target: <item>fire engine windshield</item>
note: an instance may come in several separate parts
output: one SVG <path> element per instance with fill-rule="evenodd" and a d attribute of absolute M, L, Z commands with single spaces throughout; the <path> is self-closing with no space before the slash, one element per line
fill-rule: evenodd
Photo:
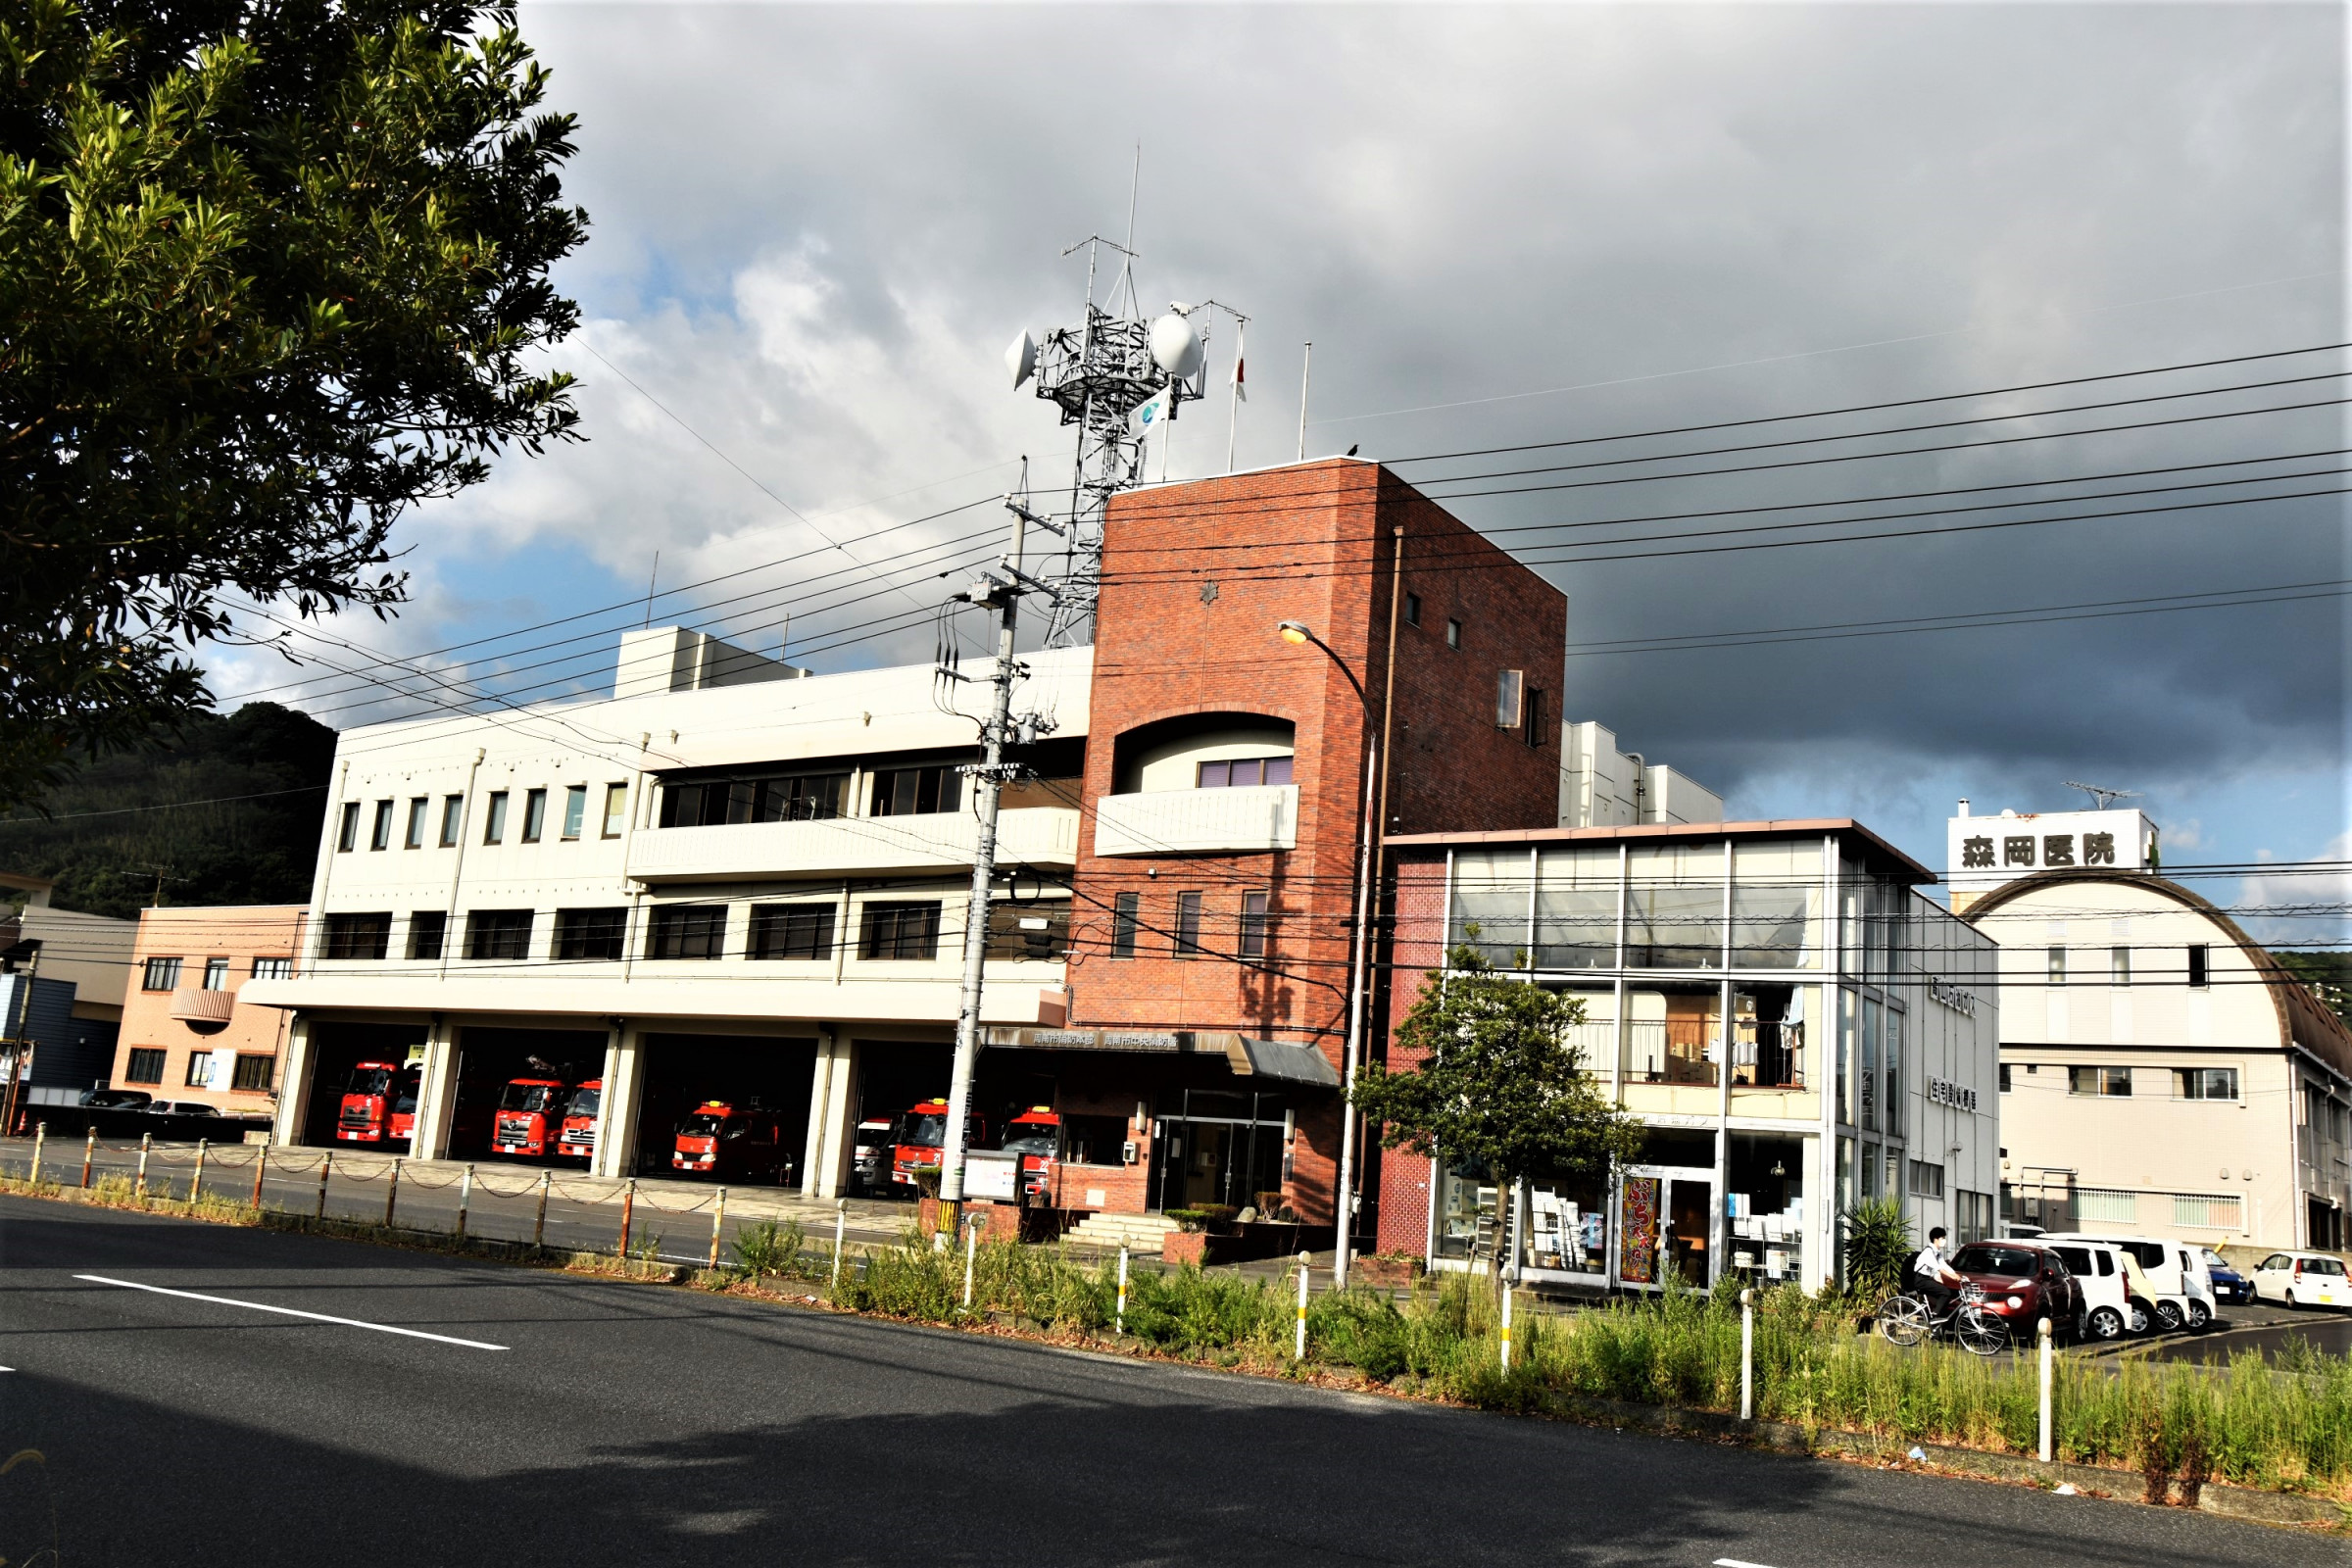
<path fill-rule="evenodd" d="M 597 1088 L 585 1088 L 576 1092 L 568 1108 L 568 1114 L 574 1116 L 592 1116 L 598 1113 L 602 1091 Z"/>
<path fill-rule="evenodd" d="M 363 1096 L 380 1096 L 385 1092 L 393 1077 L 392 1068 L 377 1065 L 357 1067 L 351 1076 L 347 1094 Z"/>
<path fill-rule="evenodd" d="M 721 1112 L 698 1112 L 687 1117 L 680 1125 L 680 1136 L 703 1138 L 729 1136 L 740 1133 L 740 1125 L 730 1132 L 727 1117 Z"/>
<path fill-rule="evenodd" d="M 499 1107 L 505 1110 L 537 1112 L 547 1110 L 561 1092 L 556 1086 L 544 1084 L 514 1083 L 507 1086 Z"/>
<path fill-rule="evenodd" d="M 414 1114 L 416 1102 L 416 1092 L 414 1086 L 405 1086 L 393 1100 L 393 1111 L 397 1114 Z"/>
<path fill-rule="evenodd" d="M 1056 1152 L 1057 1128 L 1025 1122 L 1010 1128 L 1003 1146 L 1004 1151 L 1026 1154 L 1053 1155 Z"/>
<path fill-rule="evenodd" d="M 911 1114 L 906 1119 L 899 1140 L 902 1145 L 926 1148 L 943 1147 L 946 1117 L 942 1114 Z"/>

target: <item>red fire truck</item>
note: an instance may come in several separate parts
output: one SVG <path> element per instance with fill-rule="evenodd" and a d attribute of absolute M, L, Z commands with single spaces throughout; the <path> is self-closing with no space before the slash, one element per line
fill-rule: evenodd
<path fill-rule="evenodd" d="M 1006 1127 L 1003 1150 L 1020 1155 L 1019 1193 L 1024 1200 L 1039 1200 L 1049 1198 L 1059 1155 L 1060 1118 L 1048 1106 L 1035 1106 L 1012 1118 Z"/>
<path fill-rule="evenodd" d="M 777 1112 L 758 1105 L 742 1106 L 712 1099 L 696 1107 L 680 1122 L 674 1141 L 671 1164 L 674 1170 L 749 1180 L 787 1181 L 791 1172 L 791 1152 L 784 1146 L 781 1119 Z"/>
<path fill-rule="evenodd" d="M 893 1137 L 894 1146 L 890 1178 L 892 1185 L 910 1195 L 917 1190 L 916 1172 L 925 1170 L 936 1172 L 942 1161 L 950 1109 L 945 1099 L 932 1099 L 903 1113 Z M 985 1121 L 976 1115 L 967 1115 L 965 1142 L 967 1148 L 985 1147 Z"/>
<path fill-rule="evenodd" d="M 339 1106 L 335 1135 L 336 1141 L 379 1145 L 408 1136 L 407 1130 L 395 1131 L 394 1106 L 405 1096 L 410 1108 L 406 1120 L 413 1126 L 418 1069 L 388 1061 L 363 1061 L 354 1065 Z"/>
<path fill-rule="evenodd" d="M 560 1156 L 586 1159 L 593 1159 L 597 1123 L 601 1104 L 602 1077 L 583 1082 L 573 1093 L 564 1117 L 555 1152 Z"/>
<path fill-rule="evenodd" d="M 557 1077 L 527 1076 L 508 1081 L 494 1122 L 491 1149 L 493 1153 L 533 1157 L 554 1153 L 570 1097 L 569 1087 Z"/>

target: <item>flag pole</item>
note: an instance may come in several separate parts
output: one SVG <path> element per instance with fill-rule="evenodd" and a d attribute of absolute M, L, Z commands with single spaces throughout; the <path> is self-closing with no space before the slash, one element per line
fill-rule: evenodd
<path fill-rule="evenodd" d="M 1298 461 L 1304 462 L 1306 447 L 1308 393 L 1311 380 L 1311 339 L 1304 344 L 1298 454 Z"/>
<path fill-rule="evenodd" d="M 1234 471 L 1236 441 L 1238 433 L 1238 404 L 1241 397 L 1245 361 L 1246 322 L 1237 321 L 1236 344 L 1236 363 L 1230 379 L 1229 400 L 1229 436 L 1227 471 L 1229 475 Z"/>

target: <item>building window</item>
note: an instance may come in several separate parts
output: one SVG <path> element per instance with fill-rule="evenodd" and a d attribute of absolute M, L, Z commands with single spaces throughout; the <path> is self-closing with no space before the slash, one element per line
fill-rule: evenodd
<path fill-rule="evenodd" d="M 954 763 L 934 766 L 881 770 L 873 775 L 869 815 L 880 816 L 952 812 L 959 808 L 961 774 Z"/>
<path fill-rule="evenodd" d="M 464 809 L 464 795 L 451 795 L 444 798 L 438 840 L 439 847 L 455 847 L 460 839 Z"/>
<path fill-rule="evenodd" d="M 2007 1063 L 2002 1063 L 1999 1068 L 1999 1092 L 2004 1094 L 2012 1092 L 2012 1065 Z"/>
<path fill-rule="evenodd" d="M 528 958 L 534 921 L 534 911 L 526 909 L 476 909 L 467 914 L 466 958 L 477 960 L 516 960 Z"/>
<path fill-rule="evenodd" d="M 1139 927 L 1140 894 L 1129 892 L 1116 894 L 1113 903 L 1110 956 L 1123 958 L 1135 956 Z"/>
<path fill-rule="evenodd" d="M 2176 1091 L 2178 1098 L 2187 1100 L 2235 1102 L 2238 1098 L 2238 1076 L 2235 1068 L 2188 1068 L 2175 1070 Z"/>
<path fill-rule="evenodd" d="M 2241 1228 L 2241 1200 L 2233 1195 L 2173 1195 L 2173 1222 L 2176 1227 L 2233 1230 Z"/>
<path fill-rule="evenodd" d="M 142 986 L 145 991 L 172 991 L 177 987 L 182 965 L 181 957 L 150 957 L 145 960 Z"/>
<path fill-rule="evenodd" d="M 986 957 L 1027 961 L 1059 961 L 1067 955 L 1069 908 L 1065 904 L 1041 905 L 991 905 Z"/>
<path fill-rule="evenodd" d="M 185 1087 L 210 1088 L 212 1056 L 210 1052 L 192 1052 L 187 1059 L 183 1083 Z"/>
<path fill-rule="evenodd" d="M 1497 672 L 1494 717 L 1495 726 L 1500 729 L 1516 728 L 1522 723 L 1525 692 L 1524 670 L 1504 669 Z"/>
<path fill-rule="evenodd" d="M 2118 987 L 2130 987 L 2132 979 L 2131 949 L 2127 946 L 2117 946 L 2110 949 L 2110 974 L 2111 984 Z"/>
<path fill-rule="evenodd" d="M 658 824 L 661 828 L 687 827 L 760 822 L 832 819 L 842 816 L 849 776 L 846 772 L 714 780 L 699 783 L 674 783 L 662 785 Z M 608 822 L 612 821 L 612 790 L 626 790 L 618 785 L 608 788 Z"/>
<path fill-rule="evenodd" d="M 757 906 L 753 908 L 749 955 L 754 959 L 827 960 L 833 956 L 836 909 L 831 904 L 801 903 Z"/>
<path fill-rule="evenodd" d="M 1940 1200 L 1944 1195 L 1944 1166 L 1912 1159 L 1909 1163 L 1909 1194 L 1915 1197 Z"/>
<path fill-rule="evenodd" d="M 206 960 L 201 988 L 208 991 L 223 991 L 227 989 L 230 960 L 225 957 L 211 957 Z"/>
<path fill-rule="evenodd" d="M 2047 982 L 2052 985 L 2062 985 L 2066 983 L 2067 973 L 2066 949 L 2061 946 L 2052 946 L 2047 949 Z"/>
<path fill-rule="evenodd" d="M 610 839 L 621 836 L 625 826 L 627 792 L 627 783 L 609 783 L 606 787 L 604 802 L 602 837 Z"/>
<path fill-rule="evenodd" d="M 575 841 L 580 838 L 584 827 L 588 791 L 585 785 L 567 786 L 561 838 L 564 841 Z"/>
<path fill-rule="evenodd" d="M 236 1091 L 250 1093 L 269 1093 L 272 1087 L 274 1063 L 274 1057 L 268 1054 L 239 1054 L 235 1059 L 231 1088 Z"/>
<path fill-rule="evenodd" d="M 124 1077 L 126 1083 L 140 1085 L 162 1085 L 167 1052 L 159 1048 L 134 1048 L 128 1054 Z"/>
<path fill-rule="evenodd" d="M 1199 762 L 1197 766 L 1197 787 L 1202 789 L 1235 788 L 1285 785 L 1294 783 L 1294 758 L 1287 756 Z"/>
<path fill-rule="evenodd" d="M 865 959 L 930 959 L 936 957 L 939 936 L 941 905 L 937 901 L 917 903 L 866 903 L 862 907 L 858 956 Z"/>
<path fill-rule="evenodd" d="M 256 980 L 291 978 L 293 972 L 293 961 L 291 956 L 257 956 L 252 962 L 251 977 Z"/>
<path fill-rule="evenodd" d="M 407 955 L 411 960 L 439 960 L 445 952 L 447 917 L 446 910 L 420 910 L 410 913 Z"/>
<path fill-rule="evenodd" d="M 389 799 L 376 802 L 370 843 L 371 851 L 383 851 L 388 849 L 391 839 L 395 803 Z"/>
<path fill-rule="evenodd" d="M 1546 726 L 1545 713 L 1545 693 L 1541 689 L 1530 689 L 1527 696 L 1525 734 L 1525 744 L 1532 749 L 1541 749 L 1545 743 Z"/>
<path fill-rule="evenodd" d="M 392 917 L 389 912 L 328 913 L 323 920 L 324 956 L 331 959 L 380 960 L 386 957 Z"/>
<path fill-rule="evenodd" d="M 1955 1190 L 1957 1242 L 1961 1244 L 1990 1239 L 1993 1235 L 1995 1219 L 1995 1201 L 1993 1194 Z"/>
<path fill-rule="evenodd" d="M 547 805 L 548 789 L 540 788 L 527 791 L 520 839 L 524 843 L 537 843 L 543 838 Z"/>
<path fill-rule="evenodd" d="M 1242 916 L 1239 934 L 1239 956 L 1248 959 L 1261 959 L 1266 956 L 1268 946 L 1268 894 L 1264 892 L 1245 892 L 1242 897 Z"/>
<path fill-rule="evenodd" d="M 2079 1188 L 2077 1192 L 2079 1220 L 2084 1223 L 2099 1222 L 2136 1224 L 2136 1194 L 2131 1191 Z"/>
<path fill-rule="evenodd" d="M 1402 610 L 1402 618 L 1406 624 L 1418 627 L 1421 623 L 1422 603 L 1419 594 L 1408 592 L 1404 595 Z"/>
<path fill-rule="evenodd" d="M 647 956 L 657 959 L 715 959 L 723 956 L 726 928 L 727 906 L 723 905 L 666 905 L 654 907 Z"/>
<path fill-rule="evenodd" d="M 340 823 L 337 835 L 337 852 L 350 852 L 356 848 L 361 806 L 359 802 L 347 802 L 342 806 Z"/>
<path fill-rule="evenodd" d="M 1462 645 L 1463 623 L 1459 618 L 1449 617 L 1446 622 L 1446 636 L 1447 646 L 1451 649 L 1459 650 Z"/>
<path fill-rule="evenodd" d="M 556 956 L 560 959 L 594 960 L 619 960 L 624 956 L 628 910 L 624 907 L 605 907 L 558 909 L 556 919 Z"/>
<path fill-rule="evenodd" d="M 488 797 L 485 822 L 484 845 L 502 844 L 506 828 L 510 793 L 503 791 L 493 793 Z"/>
<path fill-rule="evenodd" d="M 2070 1068 L 2070 1094 L 2077 1096 L 2111 1098 L 2127 1098 L 2132 1095 L 2132 1069 L 2128 1067 L 2074 1066 Z"/>
<path fill-rule="evenodd" d="M 423 847 L 429 812 L 429 797 L 416 797 L 410 801 L 404 839 L 404 848 L 414 850 Z"/>
<path fill-rule="evenodd" d="M 2202 944 L 2194 944 L 2187 947 L 2187 984 L 2193 988 L 2207 988 L 2210 983 L 2209 946 Z"/>
<path fill-rule="evenodd" d="M 1178 894 L 1174 948 L 1175 956 L 1179 957 L 1202 956 L 1201 934 L 1202 893 L 1194 891 Z"/>

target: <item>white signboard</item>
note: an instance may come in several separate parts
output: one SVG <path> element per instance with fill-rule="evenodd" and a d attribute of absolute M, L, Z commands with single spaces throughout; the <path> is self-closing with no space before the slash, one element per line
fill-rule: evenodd
<path fill-rule="evenodd" d="M 2154 869 L 2157 830 L 2137 808 L 2101 811 L 1955 816 L 1948 819 L 1945 881 L 1956 891 L 1979 893 L 2039 871 L 2091 867 L 2132 870 Z"/>
<path fill-rule="evenodd" d="M 994 1151 L 968 1151 L 965 1157 L 964 1184 L 966 1197 L 1012 1201 L 1018 1197 L 1020 1154 Z"/>

